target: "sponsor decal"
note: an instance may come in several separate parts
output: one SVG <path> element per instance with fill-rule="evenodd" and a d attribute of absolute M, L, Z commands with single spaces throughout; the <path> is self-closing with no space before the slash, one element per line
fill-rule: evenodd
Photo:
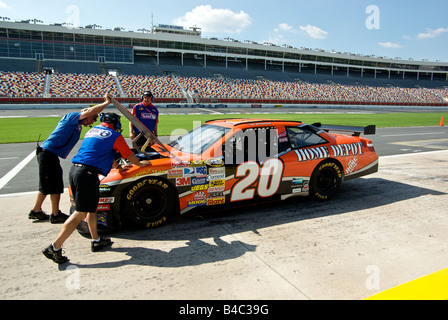
<path fill-rule="evenodd" d="M 203 200 L 207 199 L 207 193 L 204 191 L 201 191 L 197 192 L 194 196 L 194 200 Z"/>
<path fill-rule="evenodd" d="M 204 165 L 204 161 L 202 160 L 193 160 L 192 162 L 191 160 L 189 166 L 193 167 L 202 166 Z"/>
<path fill-rule="evenodd" d="M 107 222 L 106 215 L 101 214 L 97 214 L 97 223 L 98 225 L 102 225 L 107 227 Z"/>
<path fill-rule="evenodd" d="M 97 211 L 109 211 L 110 209 L 110 205 L 108 204 L 99 204 L 97 207 Z"/>
<path fill-rule="evenodd" d="M 292 193 L 294 194 L 303 192 L 302 191 L 302 188 L 294 188 L 296 189 L 292 189 Z"/>
<path fill-rule="evenodd" d="M 208 181 L 217 180 L 221 180 L 225 179 L 225 174 L 223 173 L 221 174 L 219 174 L 209 175 L 207 178 Z"/>
<path fill-rule="evenodd" d="M 194 167 L 195 171 L 195 175 L 198 177 L 203 177 L 207 176 L 207 167 L 205 166 L 201 166 L 199 167 Z"/>
<path fill-rule="evenodd" d="M 358 159 L 359 158 L 355 157 L 348 162 L 348 166 L 346 170 L 346 172 L 347 174 L 352 173 L 356 168 L 358 163 Z"/>
<path fill-rule="evenodd" d="M 224 197 L 224 196 L 223 192 L 209 192 L 209 198 L 211 198 Z"/>
<path fill-rule="evenodd" d="M 209 187 L 208 189 L 208 192 L 211 193 L 217 192 L 221 192 L 225 191 L 225 185 L 222 186 L 213 187 Z"/>
<path fill-rule="evenodd" d="M 224 161 L 220 159 L 206 159 L 208 160 L 204 160 L 204 161 L 208 166 L 215 167 L 222 167 L 224 165 Z"/>
<path fill-rule="evenodd" d="M 101 139 L 105 139 L 111 136 L 112 134 L 112 132 L 111 131 L 99 128 L 92 128 L 92 129 L 88 131 L 85 135 L 85 137 L 93 137 Z"/>
<path fill-rule="evenodd" d="M 304 192 L 309 191 L 309 185 L 307 181 L 303 186 L 302 191 Z"/>
<path fill-rule="evenodd" d="M 147 175 L 157 173 L 163 173 L 167 172 L 165 170 L 155 169 L 147 169 L 149 170 L 145 170 L 137 172 L 132 176 L 135 177 L 144 176 Z"/>
<path fill-rule="evenodd" d="M 185 168 L 183 168 L 183 176 L 186 177 L 190 177 L 195 176 L 195 168 L 189 167 Z"/>
<path fill-rule="evenodd" d="M 183 177 L 183 170 L 181 169 L 172 169 L 167 171 L 167 177 L 168 179 L 173 178 L 178 178 Z"/>
<path fill-rule="evenodd" d="M 225 198 L 223 197 L 219 197 L 217 198 L 211 198 L 207 199 L 207 206 L 209 206 L 223 204 L 225 203 Z"/>
<path fill-rule="evenodd" d="M 292 180 L 292 184 L 295 185 L 301 185 L 303 183 L 303 179 L 301 178 L 293 178 Z"/>
<path fill-rule="evenodd" d="M 225 174 L 225 167 L 220 167 L 216 168 L 209 168 L 209 175 L 221 174 Z"/>
<path fill-rule="evenodd" d="M 150 119 L 155 120 L 157 119 L 157 115 L 151 113 L 143 112 L 141 114 L 141 118 L 144 119 Z"/>
<path fill-rule="evenodd" d="M 100 198 L 99 200 L 99 204 L 101 204 L 114 203 L 115 199 L 115 197 L 107 197 L 103 198 Z"/>
<path fill-rule="evenodd" d="M 192 186 L 191 189 L 192 192 L 206 190 L 210 187 L 209 186 L 208 184 L 206 184 L 202 185 Z"/>
<path fill-rule="evenodd" d="M 188 207 L 195 206 L 203 206 L 207 205 L 207 200 L 203 199 L 205 200 L 198 200 L 188 201 L 187 204 Z"/>
<path fill-rule="evenodd" d="M 171 165 L 172 168 L 184 168 L 189 166 L 189 162 L 187 161 L 184 161 L 180 162 L 172 162 Z"/>
<path fill-rule="evenodd" d="M 99 188 L 100 192 L 109 192 L 111 189 L 112 188 L 108 185 L 100 185 Z"/>
<path fill-rule="evenodd" d="M 302 149 L 296 150 L 295 151 L 298 157 L 298 162 L 313 160 L 319 159 L 328 158 L 331 156 L 329 150 L 326 146 L 322 147 L 318 147 L 306 149 Z"/>
<path fill-rule="evenodd" d="M 348 156 L 351 154 L 355 156 L 358 155 L 362 155 L 362 148 L 363 144 L 360 142 L 356 143 L 350 144 L 346 144 L 331 146 L 332 151 L 333 149 L 334 157 L 344 156 Z"/>
<path fill-rule="evenodd" d="M 353 155 L 363 155 L 362 148 L 363 144 L 360 142 L 356 143 L 336 145 L 332 145 L 329 149 L 327 146 L 318 147 L 303 149 L 294 150 L 298 157 L 298 162 L 308 161 L 322 159 L 332 157 L 345 157 Z"/>
<path fill-rule="evenodd" d="M 225 186 L 225 180 L 223 179 L 219 179 L 221 180 L 212 180 L 209 182 L 209 186 L 212 187 Z"/>
<path fill-rule="evenodd" d="M 195 178 L 191 178 L 191 185 L 193 186 L 202 185 L 207 183 L 207 181 L 206 177 L 202 177 L 198 178 L 197 177 Z"/>
<path fill-rule="evenodd" d="M 181 178 L 176 178 L 176 185 L 177 187 L 184 186 L 190 186 L 191 184 L 191 178 L 189 177 L 183 177 Z"/>

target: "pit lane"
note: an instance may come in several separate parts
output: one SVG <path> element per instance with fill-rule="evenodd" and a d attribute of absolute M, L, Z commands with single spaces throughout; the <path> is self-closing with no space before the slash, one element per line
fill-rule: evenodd
<path fill-rule="evenodd" d="M 109 251 L 90 253 L 90 242 L 78 234 L 73 234 L 63 246 L 72 263 L 58 266 L 44 257 L 40 251 L 53 241 L 61 227 L 47 223 L 33 223 L 26 217 L 35 199 L 34 192 L 0 196 L 0 225 L 1 253 L 0 299 L 151 299 L 178 300 L 229 299 L 233 300 L 364 299 L 388 289 L 447 268 L 448 235 L 446 229 L 448 222 L 448 153 L 446 144 L 427 134 L 437 130 L 438 137 L 446 133 L 446 127 L 417 128 L 407 132 L 389 132 L 372 137 L 380 157 L 380 171 L 376 174 L 345 183 L 340 193 L 329 202 L 313 202 L 301 197 L 263 206 L 243 208 L 233 212 L 220 212 L 210 215 L 184 217 L 161 228 L 150 230 L 126 230 L 111 236 L 115 243 Z M 16 150 L 14 145 L 2 146 L 2 157 L 23 159 L 18 152 L 28 155 L 33 150 L 34 144 L 23 144 Z M 31 162 L 20 172 L 29 191 L 34 190 L 33 181 L 36 174 Z M 63 196 L 61 206 L 68 208 L 68 198 Z M 394 141 L 384 143 L 391 135 Z M 49 200 L 43 208 L 49 211 Z M 399 150 L 398 154 L 391 155 L 393 149 Z"/>

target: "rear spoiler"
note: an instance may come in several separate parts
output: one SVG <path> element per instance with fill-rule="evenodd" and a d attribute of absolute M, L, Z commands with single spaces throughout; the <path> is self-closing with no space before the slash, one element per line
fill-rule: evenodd
<path fill-rule="evenodd" d="M 360 126 L 349 126 L 327 125 L 323 125 L 320 123 L 314 123 L 312 125 L 318 128 L 327 132 L 330 131 L 350 132 L 354 132 L 353 136 L 358 136 L 361 134 L 368 135 L 372 135 L 376 134 L 376 125 L 369 125 L 364 127 Z"/>

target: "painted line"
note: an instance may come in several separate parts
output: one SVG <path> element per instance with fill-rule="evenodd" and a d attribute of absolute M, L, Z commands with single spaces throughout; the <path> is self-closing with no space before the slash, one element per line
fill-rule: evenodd
<path fill-rule="evenodd" d="M 442 270 L 395 287 L 376 294 L 366 299 L 367 300 L 448 300 L 448 268 Z"/>
<path fill-rule="evenodd" d="M 23 160 L 15 167 L 3 177 L 0 180 L 0 189 L 1 189 L 12 179 L 35 157 L 36 153 L 35 151 L 34 151 Z"/>
<path fill-rule="evenodd" d="M 382 159 L 393 158 L 402 157 L 406 157 L 420 155 L 424 155 L 441 153 L 448 152 L 448 150 L 440 150 L 436 151 L 431 151 L 423 152 L 409 153 L 394 155 L 382 156 L 378 158 Z"/>
<path fill-rule="evenodd" d="M 212 110 L 202 108 L 198 108 L 196 109 L 202 110 L 206 112 L 208 112 L 212 114 L 223 114 L 223 113 Z"/>
<path fill-rule="evenodd" d="M 389 143 L 395 145 L 400 145 L 412 147 L 421 147 L 433 149 L 446 149 L 446 147 L 442 146 L 440 147 L 432 145 L 426 145 L 429 143 L 441 143 L 448 142 L 448 139 L 434 139 L 430 140 L 422 140 L 403 142 L 395 142 Z"/>
<path fill-rule="evenodd" d="M 3 198 L 8 198 L 21 197 L 26 196 L 37 195 L 38 193 L 38 191 L 31 191 L 29 192 L 25 192 L 9 194 L 0 195 L 0 199 Z M 65 188 L 64 190 L 64 194 L 68 192 L 68 188 Z"/>
<path fill-rule="evenodd" d="M 445 134 L 445 132 L 433 132 L 431 133 L 418 133 L 404 134 L 386 135 L 381 135 L 381 137 L 395 137 L 408 136 L 412 136 L 429 135 L 438 135 Z"/>

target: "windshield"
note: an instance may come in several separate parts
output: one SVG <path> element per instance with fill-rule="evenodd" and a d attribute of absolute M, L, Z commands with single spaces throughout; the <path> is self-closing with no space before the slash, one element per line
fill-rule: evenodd
<path fill-rule="evenodd" d="M 200 155 L 201 154 L 224 136 L 231 129 L 218 126 L 204 124 L 204 125 L 193 130 L 181 137 L 177 140 L 170 143 L 169 145 L 174 148 L 186 153 L 195 154 Z"/>

